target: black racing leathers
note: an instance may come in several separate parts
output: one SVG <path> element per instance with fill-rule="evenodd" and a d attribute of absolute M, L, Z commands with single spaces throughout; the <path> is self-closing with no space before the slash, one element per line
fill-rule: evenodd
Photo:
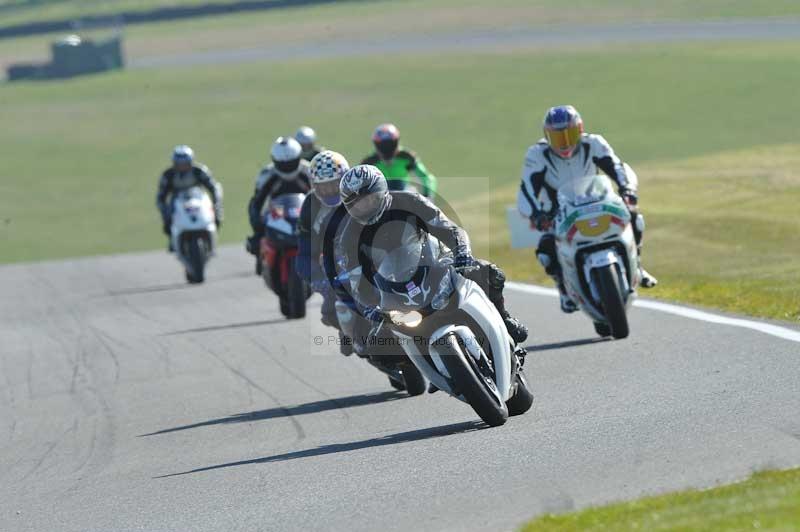
<path fill-rule="evenodd" d="M 248 206 L 248 216 L 254 235 L 259 236 L 263 235 L 264 229 L 261 217 L 264 206 L 269 199 L 275 197 L 286 194 L 300 193 L 304 194 L 309 192 L 310 188 L 309 176 L 306 167 L 301 167 L 294 179 L 285 179 L 272 170 L 270 166 L 262 173 Z"/>

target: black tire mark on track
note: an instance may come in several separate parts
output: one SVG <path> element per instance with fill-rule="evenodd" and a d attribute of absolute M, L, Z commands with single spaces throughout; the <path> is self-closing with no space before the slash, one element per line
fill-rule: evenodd
<path fill-rule="evenodd" d="M 101 470 L 111 460 L 114 443 L 114 430 L 111 407 L 99 388 L 102 379 L 98 377 L 97 368 L 93 365 L 89 346 L 104 342 L 95 335 L 96 342 L 90 342 L 93 331 L 91 326 L 87 324 L 85 308 L 86 298 L 73 300 L 60 297 L 59 291 L 46 276 L 30 270 L 35 280 L 45 287 L 49 300 L 53 302 L 53 307 L 65 310 L 64 320 L 72 321 L 71 325 L 55 318 L 48 313 L 43 313 L 41 323 L 47 336 L 61 346 L 64 353 L 72 366 L 70 382 L 70 395 L 85 417 L 92 420 L 92 434 L 88 446 L 88 450 L 84 459 L 74 468 L 75 474 L 85 469 L 94 474 Z M 78 484 L 77 478 L 67 492 Z M 114 375 L 118 378 L 118 364 Z M 59 334 L 63 330 L 67 334 Z"/>
<path fill-rule="evenodd" d="M 301 424 L 287 407 L 276 396 L 254 381 L 240 370 L 229 363 L 215 351 L 209 347 L 193 340 L 189 340 L 194 344 L 200 347 L 217 360 L 230 372 L 237 377 L 263 394 L 271 400 L 285 413 L 285 417 L 289 419 L 297 434 L 297 441 L 305 439 L 306 435 L 305 431 Z"/>
<path fill-rule="evenodd" d="M 167 378 L 174 378 L 174 373 L 169 350 L 155 333 L 150 336 L 153 342 L 161 360 L 164 366 L 164 373 Z M 112 299 L 117 301 L 132 314 L 145 322 L 156 326 L 159 328 L 164 324 L 150 316 L 141 310 L 132 303 L 127 296 L 116 296 Z"/>
<path fill-rule="evenodd" d="M 351 418 L 345 407 L 339 400 L 308 381 L 272 353 L 269 348 L 262 343 L 258 338 L 250 332 L 247 336 L 256 346 L 274 362 L 293 378 L 300 383 L 323 397 L 336 406 L 336 411 L 340 412 L 346 420 Z M 285 344 L 281 344 L 280 347 L 283 354 L 288 356 L 288 352 Z"/>
<path fill-rule="evenodd" d="M 112 360 L 114 365 L 114 382 L 116 385 L 119 381 L 120 373 L 120 365 L 118 357 L 115 350 L 112 345 L 112 343 L 117 343 L 117 341 L 110 337 L 107 333 L 92 325 L 87 325 L 88 329 L 90 330 Z"/>
<path fill-rule="evenodd" d="M 53 451 L 63 440 L 67 435 L 77 429 L 77 418 L 71 426 L 67 429 L 55 440 L 47 444 L 44 453 L 41 454 L 34 464 L 32 468 L 27 471 L 18 481 L 20 483 L 24 482 L 39 470 L 39 469 L 48 457 Z"/>
<path fill-rule="evenodd" d="M 10 373 L 6 356 L 5 355 L 0 358 L 2 360 L 3 372 L 6 384 L 7 395 L 8 397 L 7 403 L 11 420 L 9 426 L 9 433 L 6 447 L 10 446 L 16 433 L 18 421 L 16 410 L 16 396 L 13 385 L 10 378 Z"/>

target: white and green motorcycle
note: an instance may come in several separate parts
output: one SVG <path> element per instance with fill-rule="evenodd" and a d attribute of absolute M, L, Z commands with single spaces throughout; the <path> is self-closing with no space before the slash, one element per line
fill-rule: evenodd
<path fill-rule="evenodd" d="M 612 336 L 618 339 L 627 337 L 629 333 L 627 310 L 635 297 L 640 280 L 639 259 L 629 212 L 623 200 L 614 190 L 611 181 L 604 175 L 592 175 L 564 184 L 558 191 L 559 210 L 556 219 L 556 237 L 558 257 L 563 273 L 564 283 L 568 294 L 593 321 L 597 333 L 602 336 Z"/>

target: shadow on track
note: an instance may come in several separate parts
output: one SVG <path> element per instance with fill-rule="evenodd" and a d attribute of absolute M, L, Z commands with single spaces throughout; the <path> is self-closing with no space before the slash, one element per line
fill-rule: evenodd
<path fill-rule="evenodd" d="M 167 291 L 191 289 L 196 289 L 204 285 L 190 284 L 186 282 L 175 283 L 131 288 L 115 290 L 109 290 L 104 293 L 95 295 L 94 297 L 111 297 L 142 294 L 155 293 Z M 237 279 L 254 277 L 253 272 L 241 272 L 219 277 L 215 277 L 207 280 L 204 284 L 208 284 Z"/>
<path fill-rule="evenodd" d="M 592 337 L 583 339 L 537 345 L 527 346 L 524 349 L 529 353 L 533 352 L 553 350 L 594 344 L 606 342 L 611 340 L 611 338 Z"/>
<path fill-rule="evenodd" d="M 287 461 L 297 459 L 321 456 L 364 449 L 424 440 L 469 432 L 489 427 L 482 422 L 478 421 L 470 421 L 398 433 L 390 435 L 353 442 L 323 445 L 315 448 L 247 460 L 226 463 L 199 468 L 183 472 L 158 476 L 153 478 L 166 478 L 238 466 Z"/>
<path fill-rule="evenodd" d="M 293 406 L 271 408 L 263 410 L 242 413 L 192 424 L 175 427 L 140 435 L 139 437 L 151 436 L 192 429 L 201 427 L 228 424 L 249 422 L 317 413 L 332 410 L 377 404 L 400 399 L 407 397 L 406 393 L 393 391 L 387 391 L 378 393 L 354 395 L 345 397 L 311 402 Z"/>
<path fill-rule="evenodd" d="M 287 323 L 287 319 L 283 318 L 275 318 L 275 319 L 245 322 L 227 324 L 210 326 L 174 331 L 161 334 L 161 336 L 170 336 L 194 333 L 208 332 L 224 330 L 263 326 L 283 323 Z"/>

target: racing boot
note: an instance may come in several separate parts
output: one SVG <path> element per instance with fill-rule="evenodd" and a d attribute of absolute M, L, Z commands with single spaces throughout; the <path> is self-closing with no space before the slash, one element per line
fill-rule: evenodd
<path fill-rule="evenodd" d="M 557 279 L 557 284 L 559 292 L 560 300 L 560 305 L 562 312 L 567 313 L 567 314 L 576 312 L 578 309 L 577 305 L 567 293 L 563 282 Z"/>
<path fill-rule="evenodd" d="M 525 362 L 525 358 L 527 354 L 527 350 L 523 347 L 518 345 L 515 349 L 514 352 L 518 365 L 518 369 L 523 367 Z"/>
<path fill-rule="evenodd" d="M 504 323 L 510 336 L 514 341 L 515 343 L 519 344 L 525 341 L 528 337 L 528 328 L 516 318 L 510 315 L 508 311 L 504 308 L 500 312 L 503 317 Z"/>
<path fill-rule="evenodd" d="M 643 234 L 645 229 L 645 225 L 644 216 L 636 210 L 632 214 L 634 219 L 633 224 L 634 235 L 637 247 L 639 262 L 640 282 L 640 286 L 646 289 L 655 287 L 658 283 L 657 279 L 643 268 L 642 263 Z"/>
<path fill-rule="evenodd" d="M 653 288 L 658 284 L 658 280 L 653 275 L 648 272 L 641 266 L 639 267 L 640 275 L 640 285 L 644 288 Z"/>
<path fill-rule="evenodd" d="M 512 316 L 506 308 L 503 293 L 506 278 L 504 273 L 500 268 L 493 264 L 486 262 L 480 261 L 481 267 L 485 272 L 488 277 L 488 296 L 499 312 L 503 319 L 505 325 L 510 336 L 516 344 L 520 344 L 528 338 L 528 328 L 516 318 Z"/>

